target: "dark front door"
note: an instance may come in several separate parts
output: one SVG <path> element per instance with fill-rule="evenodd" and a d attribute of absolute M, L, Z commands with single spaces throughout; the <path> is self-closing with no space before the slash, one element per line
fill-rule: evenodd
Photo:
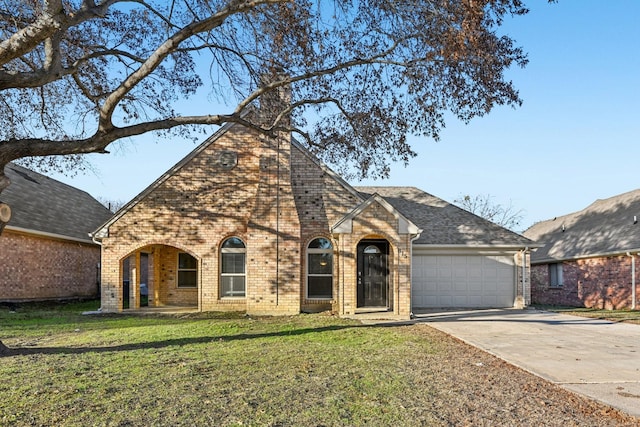
<path fill-rule="evenodd" d="M 358 307 L 388 307 L 388 257 L 389 245 L 387 241 L 381 240 L 366 240 L 359 243 L 357 248 L 358 264 L 358 299 L 357 303 Z"/>

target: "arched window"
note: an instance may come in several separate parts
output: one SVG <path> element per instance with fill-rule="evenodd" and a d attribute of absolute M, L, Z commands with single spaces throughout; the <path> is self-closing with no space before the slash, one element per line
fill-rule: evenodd
<path fill-rule="evenodd" d="M 307 250 L 307 299 L 332 299 L 333 295 L 333 250 L 331 242 L 325 238 L 316 238 L 309 243 Z"/>
<path fill-rule="evenodd" d="M 221 247 L 221 252 L 220 287 L 221 297 L 245 297 L 246 261 L 246 247 L 243 241 L 236 237 L 232 237 L 225 240 Z"/>

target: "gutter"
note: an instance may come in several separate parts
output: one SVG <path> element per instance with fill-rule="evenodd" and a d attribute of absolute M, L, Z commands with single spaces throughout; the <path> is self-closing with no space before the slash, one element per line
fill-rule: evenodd
<path fill-rule="evenodd" d="M 603 253 L 584 254 L 578 255 L 571 257 L 559 258 L 548 258 L 533 260 L 531 262 L 532 265 L 563 262 L 564 261 L 570 261 L 600 257 L 622 256 L 626 256 L 630 253 L 634 252 L 636 253 L 640 253 L 640 248 L 633 248 L 628 250 L 623 251 L 601 252 Z"/>
<path fill-rule="evenodd" d="M 75 237 L 67 236 L 59 234 L 41 231 L 19 227 L 7 225 L 4 230 L 7 230 L 22 233 L 45 237 L 53 238 L 61 240 L 76 242 L 88 244 L 97 243 L 91 239 L 83 239 Z"/>

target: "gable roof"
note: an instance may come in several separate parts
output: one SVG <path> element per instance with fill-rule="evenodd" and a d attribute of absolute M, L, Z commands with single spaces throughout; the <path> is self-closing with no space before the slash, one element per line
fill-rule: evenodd
<path fill-rule="evenodd" d="M 460 208 L 415 187 L 356 187 L 365 197 L 377 193 L 418 227 L 423 230 L 420 236 L 414 243 L 420 245 L 449 245 L 519 247 L 534 247 L 535 243 L 529 239 Z"/>
<path fill-rule="evenodd" d="M 109 219 L 98 224 L 92 229 L 91 234 L 94 238 L 100 239 L 106 237 L 108 228 L 142 200 L 150 193 L 154 190 L 159 187 L 178 171 L 204 150 L 220 138 L 236 124 L 232 123 L 227 123 L 221 127 L 214 133 L 189 153 L 142 191 L 122 207 L 114 214 Z"/>
<path fill-rule="evenodd" d="M 409 234 L 418 235 L 423 231 L 403 215 L 388 202 L 378 194 L 376 192 L 363 202 L 352 211 L 331 227 L 332 232 L 345 233 L 352 233 L 352 221 L 364 211 L 368 207 L 374 203 L 378 203 L 398 220 L 398 232 L 401 234 Z"/>
<path fill-rule="evenodd" d="M 583 210 L 537 223 L 525 231 L 524 235 L 545 245 L 532 253 L 532 262 L 555 261 L 582 258 L 601 255 L 623 254 L 629 251 L 640 251 L 640 215 L 640 189 L 609 198 L 597 200 Z"/>
<path fill-rule="evenodd" d="M 12 215 L 5 229 L 48 235 L 54 237 L 86 242 L 92 242 L 88 234 L 112 215 L 110 211 L 90 195 L 83 191 L 13 163 L 9 163 L 5 168 L 5 175 L 10 179 L 11 183 L 0 195 L 0 199 L 11 207 Z"/>

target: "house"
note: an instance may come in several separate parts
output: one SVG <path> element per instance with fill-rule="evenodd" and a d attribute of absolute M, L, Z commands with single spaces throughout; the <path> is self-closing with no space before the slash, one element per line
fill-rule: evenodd
<path fill-rule="evenodd" d="M 639 279 L 635 266 L 640 247 L 640 189 L 602 200 L 597 200 L 583 210 L 537 223 L 525 231 L 524 235 L 544 245 L 531 254 L 532 269 L 531 276 L 532 285 L 531 294 L 533 303 L 608 309 L 636 308 L 636 285 Z"/>
<path fill-rule="evenodd" d="M 90 232 L 111 217 L 112 213 L 87 193 L 10 162 L 4 169 L 12 184 L 0 194 L 0 199 L 12 208 L 12 216 L 0 236 L 0 301 L 16 301 L 96 297 L 99 293 L 98 284 L 99 280 L 100 248 L 89 236 Z"/>
<path fill-rule="evenodd" d="M 529 303 L 528 256 L 531 241 L 413 187 L 352 187 L 288 135 L 270 139 L 240 125 L 226 125 L 134 198 L 93 234 L 102 243 L 102 311 L 116 311 L 143 306 L 181 305 L 202 311 L 225 310 L 271 315 L 332 310 L 342 316 L 351 316 L 364 311 L 378 311 L 395 318 L 409 318 L 413 309 L 441 307 L 521 307 Z"/>

